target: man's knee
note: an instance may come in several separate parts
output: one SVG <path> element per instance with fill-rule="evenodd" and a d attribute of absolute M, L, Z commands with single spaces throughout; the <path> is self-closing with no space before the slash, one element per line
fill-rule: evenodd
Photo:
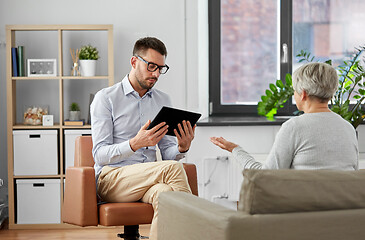
<path fill-rule="evenodd" d="M 169 160 L 168 162 L 167 160 L 165 165 L 168 169 L 181 171 L 182 169 L 183 171 L 183 167 L 182 163 L 172 160 Z"/>
<path fill-rule="evenodd" d="M 155 186 L 157 185 L 158 187 L 158 191 L 159 193 L 164 192 L 173 191 L 173 190 L 168 184 L 162 183 L 158 183 L 160 184 L 156 184 Z"/>

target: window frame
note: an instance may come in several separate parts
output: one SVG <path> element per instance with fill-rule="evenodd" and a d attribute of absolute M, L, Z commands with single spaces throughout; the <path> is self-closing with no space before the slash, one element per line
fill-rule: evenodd
<path fill-rule="evenodd" d="M 236 115 L 241 116 L 258 116 L 257 111 L 257 105 L 225 105 L 221 104 L 221 0 L 208 0 L 209 44 L 209 116 L 232 116 Z M 280 17 L 280 30 L 278 34 L 280 34 L 279 47 L 286 43 L 288 47 L 288 51 L 287 62 L 280 61 L 280 79 L 285 80 L 285 75 L 292 72 L 292 4 L 292 0 L 281 0 L 278 5 L 280 9 L 278 9 Z M 292 103 L 292 99 L 289 99 L 282 109 L 279 110 L 277 115 L 285 116 L 292 115 L 296 108 L 296 106 Z M 280 55 L 278 61 L 283 58 L 283 52 L 280 48 Z M 274 78 L 272 82 L 276 82 Z"/>

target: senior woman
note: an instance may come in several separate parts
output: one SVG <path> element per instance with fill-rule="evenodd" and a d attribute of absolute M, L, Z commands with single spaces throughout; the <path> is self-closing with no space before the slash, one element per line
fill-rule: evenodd
<path fill-rule="evenodd" d="M 355 130 L 352 125 L 340 116 L 329 109 L 328 103 L 335 93 L 338 87 L 338 77 L 335 69 L 330 65 L 323 63 L 308 63 L 297 69 L 293 74 L 293 80 L 294 96 L 298 110 L 304 111 L 303 115 L 295 117 L 285 122 L 281 127 L 277 134 L 271 150 L 264 164 L 258 162 L 240 146 L 221 137 L 210 137 L 211 141 L 219 147 L 232 153 L 234 159 L 240 163 L 244 169 L 250 168 L 263 169 L 315 169 L 354 170 L 358 169 L 358 144 Z"/>

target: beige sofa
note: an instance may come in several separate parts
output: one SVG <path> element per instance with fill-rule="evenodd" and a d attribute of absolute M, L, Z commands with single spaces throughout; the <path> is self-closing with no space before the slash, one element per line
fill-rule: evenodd
<path fill-rule="evenodd" d="M 180 192 L 161 193 L 159 200 L 159 215 L 158 240 L 178 240 L 182 239 L 197 240 L 229 240 L 300 240 L 304 239 L 317 240 L 346 240 L 365 239 L 365 171 L 292 170 L 245 170 L 238 211 L 234 211 L 192 195 Z"/>

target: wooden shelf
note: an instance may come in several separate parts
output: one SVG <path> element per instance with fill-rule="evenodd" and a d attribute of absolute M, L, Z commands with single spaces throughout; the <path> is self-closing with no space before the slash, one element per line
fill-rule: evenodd
<path fill-rule="evenodd" d="M 72 125 L 74 126 L 67 125 L 69 126 L 63 125 L 59 125 L 59 123 L 54 124 L 56 125 L 51 126 L 33 125 L 28 125 L 18 124 L 13 126 L 14 131 L 15 130 L 26 129 L 61 129 L 73 129 L 77 128 L 88 129 L 92 128 L 90 124 L 81 125 L 83 126 L 77 125 Z"/>
<path fill-rule="evenodd" d="M 110 77 L 106 76 L 94 76 L 90 77 L 76 76 L 63 76 L 60 78 L 64 79 L 68 79 L 83 80 L 99 79 L 107 79 Z"/>
<path fill-rule="evenodd" d="M 25 80 L 23 81 L 32 80 L 54 80 L 65 79 L 84 80 L 101 79 L 109 79 L 109 76 L 94 76 L 90 77 L 76 76 L 55 76 L 53 77 L 12 77 L 13 82 L 14 81 L 19 80 Z"/>
<path fill-rule="evenodd" d="M 46 77 L 12 77 L 12 79 L 13 81 L 18 80 L 58 80 L 61 78 L 58 76 L 51 76 L 53 77 L 48 76 Z"/>
<path fill-rule="evenodd" d="M 7 31 L 8 29 L 14 31 L 55 31 L 60 30 L 64 31 L 66 30 L 85 31 L 103 31 L 101 30 L 108 31 L 112 31 L 113 29 L 113 25 L 102 25 L 98 24 L 94 25 L 84 24 L 80 24 L 82 25 L 7 25 L 6 27 Z"/>
<path fill-rule="evenodd" d="M 75 129 L 75 128 L 90 129 L 91 127 L 91 125 L 87 124 L 86 125 L 80 126 L 77 125 L 73 126 L 67 125 L 69 126 L 62 126 L 63 129 Z"/>
<path fill-rule="evenodd" d="M 51 179 L 49 178 L 57 179 L 61 178 L 61 175 L 57 174 L 59 175 L 25 175 L 13 176 L 14 179 Z"/>
<path fill-rule="evenodd" d="M 61 126 L 60 125 L 56 123 L 55 125 L 51 126 L 34 125 L 27 125 L 21 124 L 17 124 L 13 126 L 13 129 L 59 129 Z"/>
<path fill-rule="evenodd" d="M 65 145 L 65 130 L 70 129 L 91 129 L 89 124 L 81 126 L 64 126 L 66 106 L 65 108 L 65 93 L 76 94 L 80 94 L 81 98 L 89 100 L 90 96 L 89 92 L 85 93 L 75 93 L 69 90 L 71 84 L 82 86 L 82 84 L 96 84 L 98 90 L 101 85 L 110 86 L 114 84 L 114 60 L 113 37 L 113 25 L 83 25 L 6 25 L 6 65 L 7 99 L 7 126 L 8 160 L 9 224 L 9 229 L 38 229 L 61 228 L 70 228 L 73 226 L 66 224 L 17 224 L 15 220 L 16 218 L 16 191 L 15 180 L 20 179 L 60 179 L 60 188 L 61 204 L 63 201 L 63 192 L 65 175 L 64 170 L 66 162 Z M 14 176 L 13 130 L 51 130 L 49 129 L 58 130 L 57 140 L 58 146 L 58 169 L 59 174 L 53 175 L 28 175 Z M 74 40 L 79 44 L 80 35 L 84 38 L 90 30 L 92 32 L 100 31 L 104 39 L 99 39 L 98 43 L 107 40 L 107 48 L 104 52 L 107 56 L 102 59 L 107 62 L 103 66 L 103 75 L 90 77 L 74 76 L 66 76 L 70 71 L 64 71 L 64 64 L 69 65 L 70 57 L 64 59 L 64 55 L 69 52 L 68 43 L 70 36 L 75 36 Z M 25 125 L 17 122 L 20 116 L 17 117 L 21 103 L 16 104 L 17 98 L 27 101 L 28 99 L 21 96 L 17 96 L 17 88 L 32 85 L 32 80 L 41 80 L 37 84 L 41 85 L 46 82 L 52 81 L 50 91 L 53 91 L 52 96 L 58 95 L 59 96 L 51 99 L 53 105 L 57 104 L 52 113 L 55 117 L 53 126 L 29 125 Z M 17 43 L 21 42 L 26 48 L 32 46 L 34 52 L 43 46 L 32 44 L 32 40 L 37 39 L 40 37 L 49 43 L 49 50 L 54 56 L 56 52 L 58 57 L 52 57 L 57 59 L 57 76 L 27 77 L 12 77 L 12 59 L 11 48 L 17 46 L 16 37 L 22 39 Z M 33 95 L 40 94 L 34 87 L 34 92 L 26 94 Z M 16 33 L 28 31 L 31 38 L 27 38 L 28 33 Z M 50 31 L 50 34 L 43 34 L 44 31 Z M 27 55 L 28 59 L 37 56 Z M 77 82 L 74 80 L 82 80 L 86 82 Z M 69 96 L 66 101 L 71 101 Z M 62 217 L 62 203 L 61 205 L 61 215 Z M 40 100 L 45 102 L 48 100 Z"/>

